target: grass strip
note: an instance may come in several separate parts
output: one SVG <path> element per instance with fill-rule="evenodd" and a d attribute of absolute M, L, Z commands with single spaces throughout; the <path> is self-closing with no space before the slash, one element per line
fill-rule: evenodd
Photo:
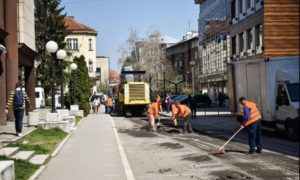
<path fill-rule="evenodd" d="M 54 150 L 61 141 L 66 137 L 68 133 L 67 133 L 62 130 L 57 128 L 51 129 L 45 130 L 47 129 L 38 128 L 31 133 L 25 137 L 19 140 L 15 143 L 12 143 L 7 146 L 12 147 L 19 147 L 21 151 L 22 150 L 30 150 L 35 151 L 36 154 L 48 154 L 54 151 Z M 23 141 L 26 140 L 29 142 L 26 144 L 22 144 L 22 140 Z"/>
<path fill-rule="evenodd" d="M 76 125 L 78 125 L 78 124 L 82 118 L 83 117 L 77 116 L 76 117 Z"/>
<path fill-rule="evenodd" d="M 21 160 L 11 159 L 4 156 L 0 156 L 0 161 L 5 160 L 13 160 L 15 165 L 15 179 L 18 180 L 26 180 L 30 178 L 39 167 L 40 166 L 32 164 L 27 161 Z"/>

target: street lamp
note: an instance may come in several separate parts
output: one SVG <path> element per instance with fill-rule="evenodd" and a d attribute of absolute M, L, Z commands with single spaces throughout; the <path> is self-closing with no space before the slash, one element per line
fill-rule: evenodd
<path fill-rule="evenodd" d="M 194 69 L 195 61 L 190 61 L 191 68 L 192 74 L 191 72 L 192 78 L 192 95 L 194 96 L 195 95 L 194 88 Z"/>
<path fill-rule="evenodd" d="M 63 73 L 64 69 L 64 65 L 63 61 L 66 57 L 67 55 L 65 50 L 61 49 L 59 49 L 56 53 L 56 55 L 57 59 L 61 60 L 61 109 L 64 109 L 64 71 Z"/>
<path fill-rule="evenodd" d="M 47 53 L 48 51 L 51 55 L 51 80 L 52 78 L 51 85 L 51 105 L 52 109 L 51 112 L 54 113 L 56 112 L 55 105 L 55 89 L 54 85 L 55 77 L 55 69 L 54 65 L 55 57 L 55 52 L 57 51 L 58 47 L 57 43 L 54 41 L 51 40 L 46 43 L 46 47 Z"/>
<path fill-rule="evenodd" d="M 73 88 L 73 92 L 72 97 L 74 105 L 75 103 L 75 89 L 76 77 L 73 77 L 74 81 L 72 84 Z M 73 63 L 72 63 L 70 67 L 72 71 L 72 76 L 74 72 L 77 68 L 77 64 Z"/>

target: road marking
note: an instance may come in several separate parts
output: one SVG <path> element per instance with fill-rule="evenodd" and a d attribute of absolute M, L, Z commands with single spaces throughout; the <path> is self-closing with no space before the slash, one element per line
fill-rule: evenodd
<path fill-rule="evenodd" d="M 115 124 L 112 118 L 110 117 L 112 124 L 113 130 L 117 143 L 117 144 L 119 151 L 122 161 L 123 167 L 124 168 L 127 179 L 128 180 L 135 180 L 135 178 L 134 178 L 132 170 L 129 163 L 125 152 L 124 147 L 123 147 L 121 142 L 119 136 L 115 127 Z"/>

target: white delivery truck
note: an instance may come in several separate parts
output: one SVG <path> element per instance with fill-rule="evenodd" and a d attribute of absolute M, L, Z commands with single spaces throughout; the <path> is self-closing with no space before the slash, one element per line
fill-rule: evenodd
<path fill-rule="evenodd" d="M 238 61 L 228 64 L 228 82 L 229 106 L 231 111 L 238 116 L 242 115 L 242 108 L 238 102 L 239 97 L 245 97 L 256 104 L 262 115 L 262 122 L 263 128 L 271 130 L 278 130 L 286 132 L 286 135 L 291 138 L 297 138 L 299 131 L 299 56 L 295 57 L 275 58 L 268 59 Z"/>
<path fill-rule="evenodd" d="M 41 87 L 35 87 L 35 101 L 36 107 L 37 109 L 42 108 L 46 107 L 45 106 L 45 98 L 44 89 Z"/>

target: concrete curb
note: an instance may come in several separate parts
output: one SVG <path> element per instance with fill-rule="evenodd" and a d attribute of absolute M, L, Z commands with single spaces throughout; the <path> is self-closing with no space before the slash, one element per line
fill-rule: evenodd
<path fill-rule="evenodd" d="M 40 168 L 28 179 L 30 180 L 34 180 L 43 172 L 46 167 L 47 166 L 44 165 L 40 166 Z"/>

